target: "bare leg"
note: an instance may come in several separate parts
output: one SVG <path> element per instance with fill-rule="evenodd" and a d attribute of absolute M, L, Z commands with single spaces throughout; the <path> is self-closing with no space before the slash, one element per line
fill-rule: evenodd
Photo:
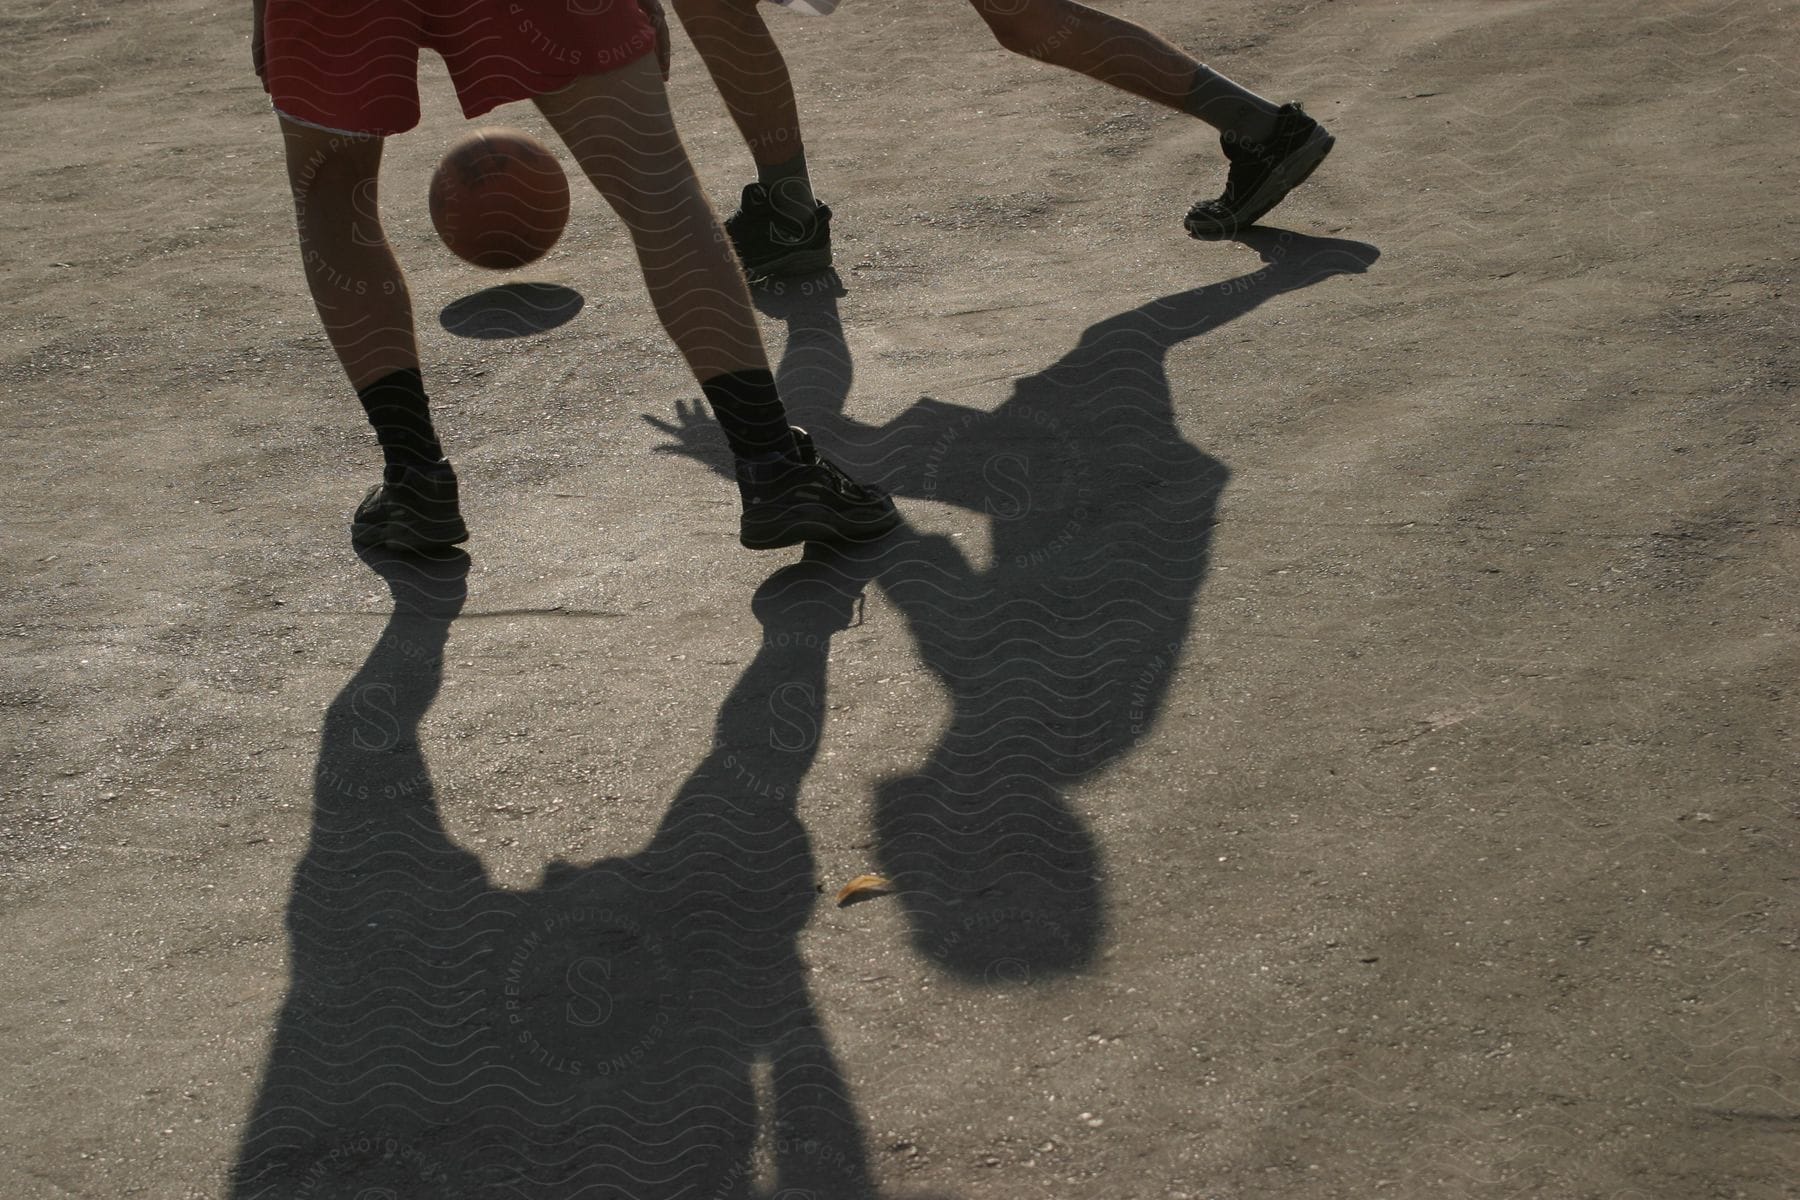
<path fill-rule="evenodd" d="M 732 372 L 767 369 L 767 358 L 740 267 L 703 192 L 675 128 L 664 85 L 653 58 L 646 57 L 618 70 L 582 77 L 561 90 L 539 97 L 536 102 L 594 185 L 629 227 L 652 302 L 666 329 L 701 383 Z"/>
<path fill-rule="evenodd" d="M 396 371 L 419 367 L 410 296 L 402 273 L 385 237 L 377 208 L 377 177 L 383 146 L 382 137 L 339 135 L 283 119 L 281 123 L 305 275 L 323 326 L 353 386 L 359 389 Z"/>
<path fill-rule="evenodd" d="M 790 160 L 803 149 L 792 83 L 784 60 L 765 23 L 757 0 L 673 0 L 675 11 L 706 66 L 759 167 L 775 166 Z"/>
<path fill-rule="evenodd" d="M 386 467 L 382 485 L 365 499 L 352 520 L 352 537 L 358 546 L 434 552 L 468 539 L 468 532 L 459 511 L 457 480 L 442 458 L 422 381 L 410 298 L 403 275 L 381 228 L 377 206 L 377 178 L 383 146 L 381 137 L 336 134 L 281 119 L 305 275 L 323 325 L 381 445 Z"/>
<path fill-rule="evenodd" d="M 646 57 L 615 71 L 585 77 L 536 101 L 598 190 L 629 227 L 652 301 L 667 331 L 690 365 L 737 459 L 736 473 L 744 509 L 738 538 L 749 549 L 771 549 L 806 542 L 864 541 L 883 535 L 900 522 L 887 494 L 857 485 L 820 455 L 811 438 L 790 426 L 768 363 L 743 274 L 721 226 L 705 198 L 674 125 L 663 81 L 653 59 Z"/>
<path fill-rule="evenodd" d="M 1163 105 L 1196 115 L 1217 129 L 1253 142 L 1273 131 L 1277 105 L 1199 63 L 1157 35 L 1137 25 L 1070 0 L 970 0 L 1003 47 L 1032 59 L 1069 69 Z"/>

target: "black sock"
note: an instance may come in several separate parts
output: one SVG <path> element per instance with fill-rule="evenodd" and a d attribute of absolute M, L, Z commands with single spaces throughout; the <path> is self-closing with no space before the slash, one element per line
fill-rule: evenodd
<path fill-rule="evenodd" d="M 430 417 L 428 398 L 423 387 L 421 373 L 415 369 L 404 369 L 392 373 L 358 390 L 358 395 L 389 466 L 429 467 L 440 462 L 444 456 Z"/>
<path fill-rule="evenodd" d="M 1256 145 L 1273 133 L 1277 120 L 1275 105 L 1261 100 L 1262 107 L 1258 107 L 1259 98 L 1204 65 L 1198 65 L 1182 109 L 1219 129 L 1228 143 Z"/>
<path fill-rule="evenodd" d="M 759 182 L 763 184 L 768 193 L 771 205 L 778 214 L 794 222 L 803 224 L 811 220 L 817 207 L 817 201 L 812 193 L 804 150 L 784 162 L 770 166 L 758 166 Z"/>
<path fill-rule="evenodd" d="M 701 383 L 701 388 L 719 423 L 734 454 L 741 459 L 753 460 L 793 456 L 796 449 L 783 406 L 770 372 L 764 368 L 721 375 Z"/>

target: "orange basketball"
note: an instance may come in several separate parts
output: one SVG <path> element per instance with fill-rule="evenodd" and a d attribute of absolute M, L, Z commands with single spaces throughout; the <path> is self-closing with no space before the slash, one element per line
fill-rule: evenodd
<path fill-rule="evenodd" d="M 433 175 L 429 195 L 430 216 L 438 233 L 451 252 L 474 265 L 494 269 L 513 269 L 539 259 L 555 244 L 566 225 L 571 201 L 567 178 L 556 158 L 541 142 L 519 130 L 488 127 L 466 134 L 449 149 Z"/>

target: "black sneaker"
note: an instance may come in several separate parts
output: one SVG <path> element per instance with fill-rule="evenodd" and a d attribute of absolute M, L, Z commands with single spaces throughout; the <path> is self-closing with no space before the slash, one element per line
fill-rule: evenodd
<path fill-rule="evenodd" d="M 447 461 L 429 469 L 390 465 L 385 468 L 383 481 L 369 491 L 352 518 L 352 544 L 364 548 L 381 546 L 400 551 L 427 551 L 451 546 L 468 540 L 468 532 L 459 510 L 457 478 Z"/>
<path fill-rule="evenodd" d="M 1225 192 L 1217 199 L 1198 202 L 1190 210 L 1183 223 L 1192 237 L 1209 241 L 1227 238 L 1248 227 L 1281 202 L 1289 192 L 1307 179 L 1330 151 L 1336 140 L 1296 102 L 1280 106 L 1274 132 L 1263 143 L 1248 143 L 1227 135 L 1220 140 L 1230 165 Z"/>
<path fill-rule="evenodd" d="M 827 270 L 832 264 L 829 227 L 832 212 L 826 204 L 818 204 L 810 221 L 797 222 L 778 213 L 771 203 L 767 188 L 759 182 L 744 187 L 739 210 L 724 222 L 725 229 L 750 281 L 755 281 L 774 276 L 813 274 Z"/>
<path fill-rule="evenodd" d="M 768 463 L 738 462 L 737 479 L 743 503 L 740 543 L 748 549 L 774 549 L 804 542 L 835 543 L 868 541 L 883 536 L 899 524 L 900 517 L 890 497 L 879 489 L 859 484 L 819 453 L 806 430 L 793 428 L 799 458 Z"/>

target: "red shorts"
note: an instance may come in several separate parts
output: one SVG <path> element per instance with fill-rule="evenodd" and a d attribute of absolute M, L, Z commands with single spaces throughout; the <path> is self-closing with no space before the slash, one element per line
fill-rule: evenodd
<path fill-rule="evenodd" d="M 418 123 L 417 59 L 420 46 L 437 51 L 447 63 L 465 116 L 474 118 L 502 104 L 551 92 L 576 78 L 622 67 L 655 50 L 655 30 L 636 0 L 267 0 L 264 22 L 265 86 L 280 113 L 330 130 L 383 135 L 404 132 Z"/>

